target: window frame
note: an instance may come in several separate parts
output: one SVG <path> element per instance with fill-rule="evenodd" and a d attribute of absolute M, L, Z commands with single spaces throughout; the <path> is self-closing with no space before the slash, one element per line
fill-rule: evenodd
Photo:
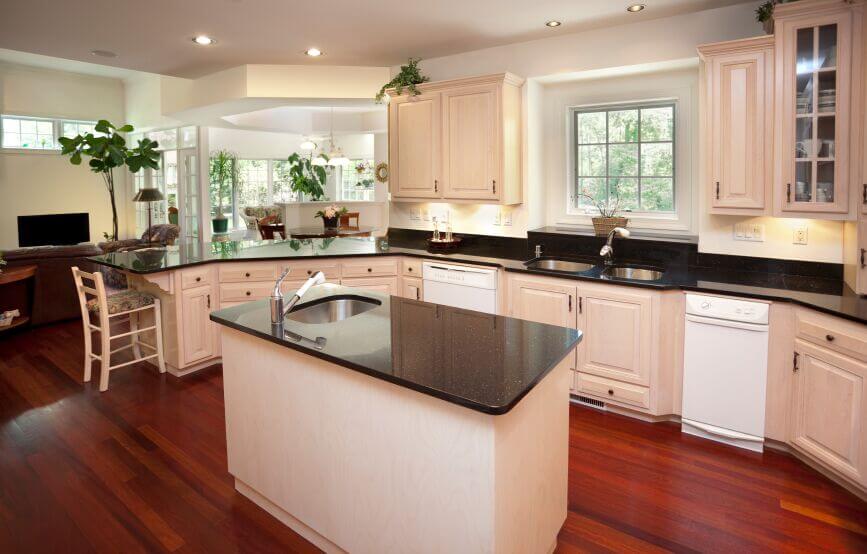
<path fill-rule="evenodd" d="M 52 154 L 59 153 L 62 149 L 58 139 L 65 136 L 63 133 L 63 125 L 66 123 L 73 123 L 79 125 L 83 124 L 95 126 L 98 121 L 84 119 L 57 117 L 47 117 L 32 115 L 24 115 L 13 113 L 2 113 L 0 116 L 0 152 L 9 153 L 40 154 Z M 52 124 L 52 134 L 53 148 L 47 148 L 7 147 L 3 146 L 4 138 L 4 118 L 49 122 Z"/>
<path fill-rule="evenodd" d="M 632 210 L 621 210 L 628 217 L 634 215 L 640 217 L 663 217 L 676 214 L 678 210 L 677 194 L 678 190 L 677 150 L 679 142 L 677 137 L 678 127 L 677 107 L 674 99 L 649 102 L 634 102 L 595 106 L 575 107 L 570 109 L 572 136 L 572 146 L 570 154 L 574 160 L 572 164 L 573 178 L 568 200 L 567 213 L 584 215 L 593 213 L 589 205 L 581 206 L 578 196 L 578 185 L 581 179 L 604 179 L 608 203 L 611 199 L 610 180 L 618 178 L 637 180 L 636 197 L 640 207 L 641 200 L 642 181 L 646 179 L 671 179 L 672 211 Z M 672 114 L 671 140 L 643 141 L 641 133 L 641 111 L 659 108 L 671 108 Z M 643 144 L 671 144 L 672 158 L 672 175 L 642 175 L 642 148 Z M 609 135 L 609 123 L 608 114 L 612 112 L 638 110 L 637 140 L 633 142 L 611 142 Z M 635 145 L 637 149 L 637 174 L 614 176 L 610 174 L 610 159 L 609 150 L 612 145 Z M 606 114 L 606 143 L 580 143 L 578 136 L 579 132 L 578 119 L 580 114 L 601 113 Z M 578 149 L 582 146 L 605 146 L 605 176 L 579 175 Z"/>

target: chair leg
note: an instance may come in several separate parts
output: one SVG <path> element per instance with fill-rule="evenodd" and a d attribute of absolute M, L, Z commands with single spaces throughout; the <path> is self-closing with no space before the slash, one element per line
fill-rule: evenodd
<path fill-rule="evenodd" d="M 165 373 L 166 369 L 163 350 L 163 343 L 161 319 L 161 308 L 159 299 L 155 299 L 154 304 L 154 322 L 155 328 L 154 332 L 158 357 L 157 358 L 160 373 Z"/>
<path fill-rule="evenodd" d="M 130 330 L 132 333 L 130 336 L 130 345 L 131 343 L 134 358 L 138 359 L 142 357 L 141 350 L 139 344 L 139 336 L 136 332 L 139 328 L 139 316 L 140 312 L 134 312 L 129 314 L 129 320 Z"/>
<path fill-rule="evenodd" d="M 84 330 L 84 361 L 83 382 L 90 382 L 92 375 L 92 364 L 93 360 L 92 355 L 92 330 L 89 328 L 88 321 L 85 320 L 83 324 Z"/>
<path fill-rule="evenodd" d="M 110 365 L 110 360 L 111 356 L 110 351 L 110 330 L 108 322 L 106 321 L 101 330 L 101 367 L 99 391 L 104 393 L 108 388 Z"/>

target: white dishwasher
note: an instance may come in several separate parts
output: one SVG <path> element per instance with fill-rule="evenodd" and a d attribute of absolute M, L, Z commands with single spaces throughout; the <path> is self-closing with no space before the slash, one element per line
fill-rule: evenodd
<path fill-rule="evenodd" d="M 737 299 L 691 294 L 686 294 L 682 424 L 682 431 L 691 434 L 760 452 L 763 448 L 768 352 L 768 326 L 769 304 Z"/>
<path fill-rule="evenodd" d="M 447 264 L 435 262 L 423 262 L 423 285 L 424 301 L 455 307 L 495 314 L 497 310 L 497 270 Z"/>

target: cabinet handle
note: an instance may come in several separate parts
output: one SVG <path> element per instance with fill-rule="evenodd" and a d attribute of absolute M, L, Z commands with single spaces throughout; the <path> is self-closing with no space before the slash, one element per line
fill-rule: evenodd
<path fill-rule="evenodd" d="M 826 338 L 827 341 L 832 342 L 835 340 L 835 336 L 830 334 L 827 334 L 825 338 Z"/>
<path fill-rule="evenodd" d="M 246 291 L 246 296 L 251 296 L 251 291 Z"/>
<path fill-rule="evenodd" d="M 411 267 L 406 268 L 408 269 L 408 272 L 412 272 L 413 270 L 413 268 Z"/>
<path fill-rule="evenodd" d="M 863 183 L 862 202 L 863 204 L 867 204 L 867 183 L 865 183 L 864 185 Z"/>
<path fill-rule="evenodd" d="M 201 277 L 196 277 L 195 280 L 196 282 L 200 282 L 201 281 Z"/>
<path fill-rule="evenodd" d="M 492 186 L 493 194 L 496 194 L 496 180 L 493 180 L 492 182 Z"/>
<path fill-rule="evenodd" d="M 787 203 L 791 203 L 791 183 L 787 183 L 787 191 L 786 193 Z"/>
<path fill-rule="evenodd" d="M 418 288 L 416 288 L 416 299 L 417 301 L 420 300 L 420 289 Z"/>
<path fill-rule="evenodd" d="M 571 314 L 572 311 L 572 294 L 568 295 L 568 310 Z"/>
<path fill-rule="evenodd" d="M 720 198 L 720 183 L 718 180 L 716 183 L 716 199 L 719 200 Z"/>
<path fill-rule="evenodd" d="M 372 268 L 367 268 L 368 273 L 369 272 L 372 272 Z"/>
<path fill-rule="evenodd" d="M 249 278 L 250 277 L 250 273 L 248 272 L 246 272 L 245 274 L 246 275 L 244 276 Z"/>
<path fill-rule="evenodd" d="M 434 191 L 437 192 L 438 192 L 438 180 L 434 180 Z"/>
<path fill-rule="evenodd" d="M 862 248 L 860 251 L 860 266 L 863 268 L 867 267 L 867 263 L 865 263 L 865 256 L 867 256 L 867 249 Z"/>
<path fill-rule="evenodd" d="M 211 305 L 211 301 L 210 294 L 208 294 L 206 295 L 207 301 L 207 308 L 209 308 L 210 310 Z"/>
<path fill-rule="evenodd" d="M 578 297 L 578 302 L 579 314 L 583 313 L 583 297 Z"/>
<path fill-rule="evenodd" d="M 799 354 L 798 352 L 794 352 L 793 359 L 793 372 L 797 372 L 799 369 Z"/>
<path fill-rule="evenodd" d="M 612 389 L 608 389 L 608 394 L 610 395 L 614 395 L 614 390 Z"/>

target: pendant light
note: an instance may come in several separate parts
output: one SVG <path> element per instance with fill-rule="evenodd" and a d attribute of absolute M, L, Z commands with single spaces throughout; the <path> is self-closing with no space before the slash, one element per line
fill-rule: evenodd
<path fill-rule="evenodd" d="M 342 149 L 334 145 L 333 126 L 334 119 L 333 117 L 335 108 L 331 107 L 330 122 L 330 149 L 328 153 L 328 159 L 327 164 L 331 166 L 343 166 L 347 165 L 351 162 L 343 153 Z"/>

